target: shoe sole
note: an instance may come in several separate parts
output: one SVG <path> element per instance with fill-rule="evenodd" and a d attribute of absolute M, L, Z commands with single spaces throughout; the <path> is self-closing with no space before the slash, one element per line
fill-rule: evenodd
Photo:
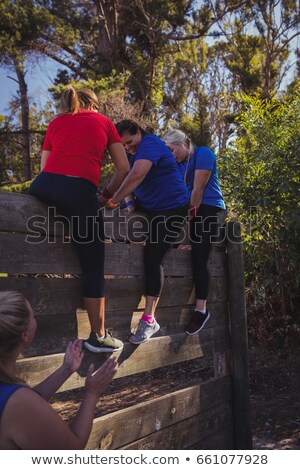
<path fill-rule="evenodd" d="M 192 333 L 185 330 L 185 333 L 190 336 L 192 336 L 200 332 L 203 328 L 207 322 L 210 318 L 210 314 L 208 314 L 208 315 L 201 327 L 199 329 Z"/>
<path fill-rule="evenodd" d="M 160 325 L 156 332 L 154 333 L 148 338 L 142 341 L 137 341 L 139 342 L 130 339 L 129 337 L 128 341 L 131 343 L 137 345 L 142 344 L 146 342 L 150 339 L 160 330 Z"/>
<path fill-rule="evenodd" d="M 105 347 L 99 348 L 93 346 L 86 342 L 85 341 L 84 346 L 85 348 L 91 352 L 97 353 L 106 352 L 115 352 L 119 351 L 123 349 L 123 344 L 121 347 L 117 348 L 109 348 Z"/>

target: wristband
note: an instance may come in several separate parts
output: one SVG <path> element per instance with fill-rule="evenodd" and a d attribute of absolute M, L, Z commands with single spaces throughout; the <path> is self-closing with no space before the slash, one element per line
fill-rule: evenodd
<path fill-rule="evenodd" d="M 105 187 L 102 193 L 102 196 L 106 199 L 111 199 L 113 197 L 113 193 L 110 192 L 107 188 L 108 187 Z"/>
<path fill-rule="evenodd" d="M 135 202 L 133 200 L 129 200 L 129 201 L 125 203 L 125 207 L 127 207 L 131 206 L 135 207 Z"/>
<path fill-rule="evenodd" d="M 119 206 L 119 203 L 116 204 L 112 202 L 111 198 L 106 202 L 106 206 L 111 209 L 114 209 Z"/>

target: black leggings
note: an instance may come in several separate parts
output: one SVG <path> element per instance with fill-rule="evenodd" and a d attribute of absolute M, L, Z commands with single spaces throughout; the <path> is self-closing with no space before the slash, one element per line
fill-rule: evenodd
<path fill-rule="evenodd" d="M 54 206 L 60 215 L 66 217 L 70 225 L 71 233 L 71 238 L 76 248 L 83 273 L 83 297 L 97 298 L 104 297 L 104 228 L 103 221 L 96 194 L 97 187 L 86 179 L 43 172 L 42 171 L 32 183 L 29 189 L 29 194 L 34 195 L 49 206 Z"/>
<path fill-rule="evenodd" d="M 208 295 L 210 280 L 210 274 L 208 268 L 208 261 L 212 243 L 217 233 L 218 223 L 218 217 L 217 213 L 222 210 L 222 208 L 201 204 L 198 210 L 196 217 L 194 217 L 190 223 L 190 237 L 192 249 L 192 262 L 196 299 L 206 300 Z"/>
<path fill-rule="evenodd" d="M 146 244 L 144 252 L 145 286 L 145 295 L 150 296 L 159 297 L 163 286 L 164 276 L 162 262 L 166 254 L 175 242 L 185 222 L 187 213 L 187 207 L 182 207 L 176 209 L 158 213 L 148 212 L 149 228 L 148 238 Z"/>

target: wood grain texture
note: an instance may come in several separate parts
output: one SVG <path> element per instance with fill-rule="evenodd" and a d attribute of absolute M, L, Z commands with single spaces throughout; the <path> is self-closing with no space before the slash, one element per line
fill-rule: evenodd
<path fill-rule="evenodd" d="M 245 295 L 244 269 L 243 260 L 243 248 L 241 234 L 241 227 L 239 223 L 228 223 L 228 232 L 229 238 L 227 247 L 228 257 L 229 292 L 230 304 L 229 312 L 231 329 L 232 347 L 233 373 L 233 410 L 234 422 L 235 444 L 235 449 L 252 449 L 251 417 L 249 388 L 248 355 L 247 320 L 246 314 Z"/>
<path fill-rule="evenodd" d="M 231 392 L 231 386 L 229 377 L 224 379 L 207 381 L 200 385 L 186 388 L 169 394 L 159 398 L 124 409 L 96 419 L 94 421 L 92 431 L 86 449 L 117 449 L 141 439 L 175 424 L 179 423 L 196 415 L 201 419 L 201 413 L 220 404 L 230 400 Z"/>
<path fill-rule="evenodd" d="M 229 348 L 229 344 L 228 329 L 223 327 L 203 329 L 198 335 L 192 336 L 188 336 L 184 333 L 175 335 L 151 338 L 149 341 L 138 346 L 131 345 L 130 343 L 125 343 L 122 351 L 114 354 L 118 359 L 119 366 L 116 378 L 126 376 L 158 368 L 203 356 L 209 356 L 215 353 Z M 63 358 L 63 354 L 52 354 L 43 356 L 21 359 L 17 364 L 17 373 L 32 387 L 43 380 L 56 370 L 62 364 Z M 67 380 L 60 391 L 83 387 L 87 369 L 90 363 L 94 363 L 96 367 L 100 366 L 108 356 L 107 354 L 94 354 L 86 351 L 85 355 L 81 368 Z"/>
<path fill-rule="evenodd" d="M 46 240 L 38 240 L 34 243 L 27 243 L 25 234 L 12 234 L 0 232 L 0 272 L 13 274 L 17 273 L 52 274 L 80 274 L 81 271 L 75 250 L 71 243 L 67 242 L 65 243 L 57 239 L 50 243 Z M 105 274 L 110 275 L 136 276 L 144 274 L 143 261 L 143 246 L 113 243 L 106 243 Z M 165 258 L 163 263 L 165 276 L 192 276 L 191 259 L 191 255 L 190 251 L 174 249 L 170 249 Z M 212 276 L 226 276 L 226 259 L 224 250 L 220 248 L 214 247 L 211 253 L 209 264 L 210 271 Z"/>

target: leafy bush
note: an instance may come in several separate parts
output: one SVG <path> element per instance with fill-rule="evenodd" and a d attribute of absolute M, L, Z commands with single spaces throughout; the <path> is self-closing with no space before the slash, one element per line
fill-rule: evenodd
<path fill-rule="evenodd" d="M 299 248 L 300 228 L 300 205 L 299 201 L 300 179 L 299 167 L 300 143 L 300 88 L 291 95 L 266 101 L 257 96 L 241 96 L 243 110 L 237 120 L 236 138 L 220 162 L 224 190 L 229 207 L 243 224 L 245 268 L 249 326 L 258 339 L 269 342 L 275 338 L 282 340 L 299 335 L 300 315 L 300 252 Z"/>

